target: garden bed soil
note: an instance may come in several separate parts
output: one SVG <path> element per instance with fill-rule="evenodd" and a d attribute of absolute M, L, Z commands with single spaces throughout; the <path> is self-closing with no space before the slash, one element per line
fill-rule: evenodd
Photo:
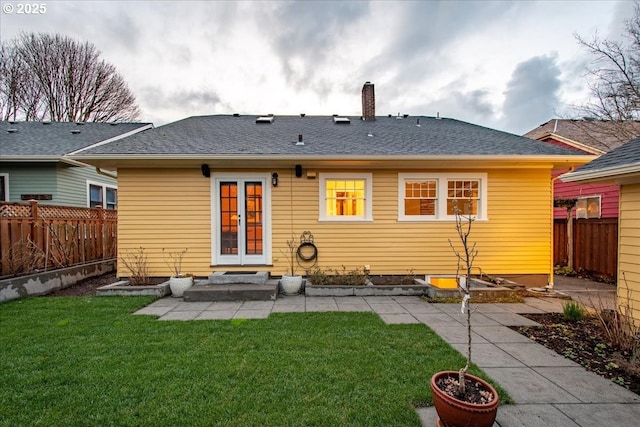
<path fill-rule="evenodd" d="M 542 326 L 530 326 L 510 327 L 515 331 L 550 349 L 563 356 L 574 361 L 590 371 L 621 385 L 635 393 L 640 395 L 640 354 L 635 355 L 637 359 L 633 360 L 634 355 L 629 351 L 624 351 L 609 342 L 597 316 L 589 315 L 576 322 L 568 321 L 562 313 L 548 313 L 544 314 L 523 314 L 523 316 L 540 323 Z"/>
<path fill-rule="evenodd" d="M 413 276 L 389 275 L 380 275 L 376 276 L 368 276 L 369 280 L 375 285 L 401 286 L 406 286 L 415 285 L 414 278 Z"/>

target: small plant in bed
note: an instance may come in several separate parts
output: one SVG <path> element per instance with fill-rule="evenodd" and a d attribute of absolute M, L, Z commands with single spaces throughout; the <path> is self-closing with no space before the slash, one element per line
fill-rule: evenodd
<path fill-rule="evenodd" d="M 317 268 L 312 271 L 309 276 L 311 283 L 315 286 L 365 286 L 367 283 L 368 277 L 363 268 L 356 268 L 352 270 L 347 270 L 346 266 L 342 265 L 341 270 L 328 268 L 325 269 Z"/>

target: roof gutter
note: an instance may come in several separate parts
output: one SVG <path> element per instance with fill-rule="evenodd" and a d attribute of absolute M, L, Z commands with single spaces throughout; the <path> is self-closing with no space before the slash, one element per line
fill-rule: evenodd
<path fill-rule="evenodd" d="M 571 172 L 560 176 L 560 179 L 564 182 L 572 182 L 589 181 L 606 180 L 625 175 L 640 173 L 640 163 L 636 163 L 627 165 L 605 168 L 592 171 L 583 171 Z"/>

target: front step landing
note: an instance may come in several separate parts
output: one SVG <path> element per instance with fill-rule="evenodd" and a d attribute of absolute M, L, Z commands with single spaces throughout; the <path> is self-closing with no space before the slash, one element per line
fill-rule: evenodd
<path fill-rule="evenodd" d="M 269 273 L 259 271 L 253 272 L 237 271 L 239 272 L 227 271 L 217 271 L 208 276 L 208 282 L 213 285 L 230 284 L 265 284 L 269 278 Z"/>
<path fill-rule="evenodd" d="M 276 300 L 278 291 L 278 284 L 276 280 L 274 283 L 258 284 L 220 284 L 214 285 L 208 284 L 205 280 L 203 284 L 196 283 L 189 289 L 185 291 L 183 297 L 185 302 L 218 301 L 246 301 L 255 300 L 259 301 Z"/>

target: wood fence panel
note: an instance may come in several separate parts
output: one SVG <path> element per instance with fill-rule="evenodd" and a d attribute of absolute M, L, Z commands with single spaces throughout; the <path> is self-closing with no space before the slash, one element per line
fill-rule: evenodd
<path fill-rule="evenodd" d="M 117 211 L 107 210 L 100 208 L 82 208 L 44 205 L 40 207 L 36 201 L 26 203 L 14 203 L 0 202 L 0 276 L 27 274 L 35 269 L 48 269 L 64 267 L 76 264 L 115 258 L 117 249 Z"/>
<path fill-rule="evenodd" d="M 613 279 L 617 278 L 618 222 L 617 218 L 603 218 L 601 219 L 582 219 L 574 220 L 573 252 L 574 270 L 607 277 Z M 555 219 L 554 224 L 554 265 L 566 266 L 568 261 L 567 246 L 567 234 L 566 219 Z"/>

